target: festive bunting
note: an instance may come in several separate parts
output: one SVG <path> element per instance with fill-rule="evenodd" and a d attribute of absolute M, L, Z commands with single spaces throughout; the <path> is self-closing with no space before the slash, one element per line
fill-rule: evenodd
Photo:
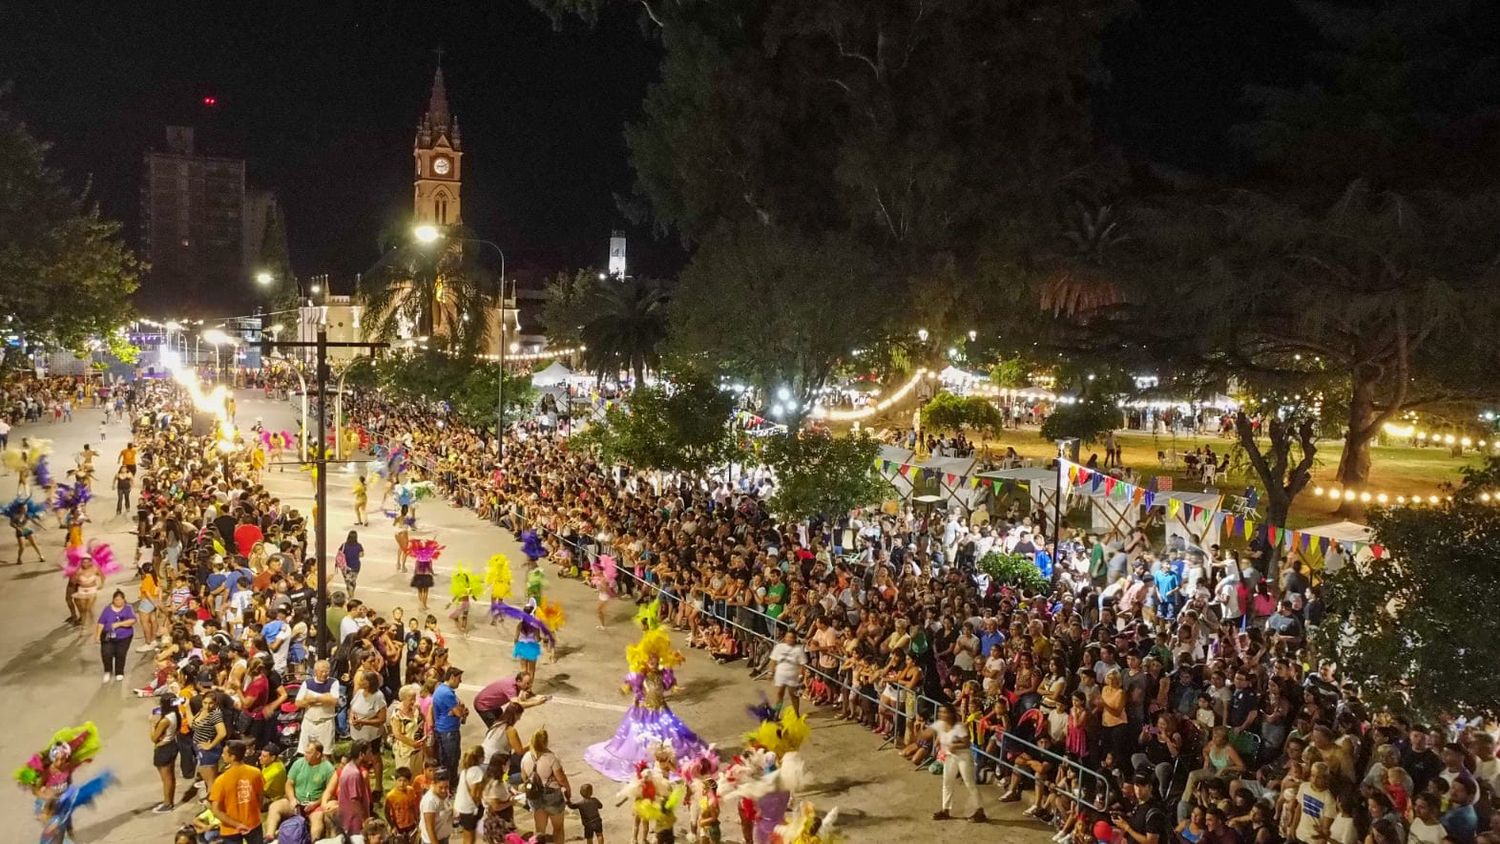
<path fill-rule="evenodd" d="M 1182 504 L 1180 500 L 1173 498 L 1169 498 L 1167 508 L 1168 518 L 1175 518 L 1180 511 Z"/>

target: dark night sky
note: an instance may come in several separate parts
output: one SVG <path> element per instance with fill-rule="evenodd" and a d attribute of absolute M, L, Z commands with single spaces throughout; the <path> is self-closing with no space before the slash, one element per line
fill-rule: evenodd
<path fill-rule="evenodd" d="M 23 0 L 0 7 L 0 80 L 11 80 L 15 90 L 2 103 L 55 145 L 52 161 L 81 183 L 88 177 L 106 212 L 136 227 L 142 151 L 160 144 L 164 123 L 187 121 L 199 127 L 199 151 L 244 155 L 251 185 L 275 190 L 287 214 L 293 265 L 298 274 L 353 275 L 376 258 L 379 232 L 411 212 L 412 133 L 427 103 L 435 59 L 433 48 L 442 44 L 450 101 L 461 122 L 465 147 L 464 222 L 506 248 L 512 264 L 550 270 L 603 263 L 610 229 L 624 225 L 614 198 L 632 186 L 621 127 L 636 115 L 658 58 L 628 9 L 606 16 L 595 29 L 569 20 L 560 31 L 523 0 L 307 2 L 91 2 Z M 673 243 L 649 244 L 646 231 L 631 229 L 632 270 L 669 273 L 681 259 Z M 211 93 L 219 106 L 204 110 L 199 101 Z"/>

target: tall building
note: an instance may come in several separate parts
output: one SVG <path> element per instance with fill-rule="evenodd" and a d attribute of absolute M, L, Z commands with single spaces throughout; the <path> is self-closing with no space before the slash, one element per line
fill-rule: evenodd
<path fill-rule="evenodd" d="M 177 314 L 220 312 L 240 298 L 247 278 L 245 260 L 245 221 L 246 189 L 244 160 L 201 155 L 196 152 L 192 127 L 168 126 L 164 149 L 145 154 L 141 204 L 141 251 L 151 267 L 139 298 L 146 309 L 170 308 Z"/>
<path fill-rule="evenodd" d="M 414 195 L 415 225 L 429 224 L 440 226 L 458 225 L 462 222 L 460 193 L 461 176 L 462 140 L 457 118 L 450 113 L 442 67 L 436 69 L 427 111 L 417 128 L 413 154 L 415 160 Z"/>

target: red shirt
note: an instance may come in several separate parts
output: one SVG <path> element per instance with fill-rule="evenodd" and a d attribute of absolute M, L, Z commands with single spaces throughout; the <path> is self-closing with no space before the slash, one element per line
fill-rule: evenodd
<path fill-rule="evenodd" d="M 234 539 L 240 555 L 245 557 L 249 556 L 255 544 L 263 540 L 264 536 L 258 525 L 246 522 L 237 526 L 234 531 Z"/>

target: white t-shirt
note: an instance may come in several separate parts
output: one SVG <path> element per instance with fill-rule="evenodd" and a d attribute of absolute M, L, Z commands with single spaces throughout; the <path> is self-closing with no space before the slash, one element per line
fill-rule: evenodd
<path fill-rule="evenodd" d="M 1439 823 L 1428 823 L 1419 818 L 1414 817 L 1410 823 L 1409 842 L 1420 842 L 1420 844 L 1441 844 L 1447 834 L 1445 828 Z"/>
<path fill-rule="evenodd" d="M 453 810 L 459 814 L 477 814 L 479 809 L 471 795 L 471 789 L 484 781 L 484 769 L 479 766 L 473 766 L 462 771 L 454 790 Z"/>
<path fill-rule="evenodd" d="M 368 695 L 361 689 L 356 691 L 351 698 L 349 708 L 351 719 L 356 716 L 363 719 L 369 719 L 388 705 L 382 693 L 378 690 Z M 384 721 L 379 724 L 354 726 L 351 722 L 350 729 L 351 738 L 358 740 L 374 740 L 384 735 Z"/>
<path fill-rule="evenodd" d="M 1337 811 L 1337 806 L 1331 793 L 1317 788 L 1310 782 L 1303 782 L 1298 790 L 1297 797 L 1301 810 L 1294 836 L 1301 842 L 1311 842 L 1317 840 L 1319 823 L 1325 815 L 1331 815 Z"/>
<path fill-rule="evenodd" d="M 304 720 L 310 723 L 319 723 L 335 717 L 335 706 L 319 704 L 308 706 L 304 711 Z M 314 691 L 304 683 L 298 692 L 296 701 L 301 701 L 319 693 Z M 331 684 L 326 694 L 331 695 L 337 700 L 340 695 L 340 687 L 337 680 L 330 680 Z"/>
<path fill-rule="evenodd" d="M 772 682 L 777 686 L 796 687 L 800 685 L 802 666 L 807 665 L 806 652 L 803 646 L 799 644 L 790 645 L 779 641 L 773 648 L 769 658 L 775 665 Z"/>
<path fill-rule="evenodd" d="M 424 794 L 419 804 L 420 814 L 418 827 L 422 844 L 447 844 L 452 834 L 452 811 L 447 801 L 439 797 L 429 789 Z M 428 835 L 426 814 L 436 815 L 433 819 L 433 828 L 436 835 L 436 840 Z"/>

